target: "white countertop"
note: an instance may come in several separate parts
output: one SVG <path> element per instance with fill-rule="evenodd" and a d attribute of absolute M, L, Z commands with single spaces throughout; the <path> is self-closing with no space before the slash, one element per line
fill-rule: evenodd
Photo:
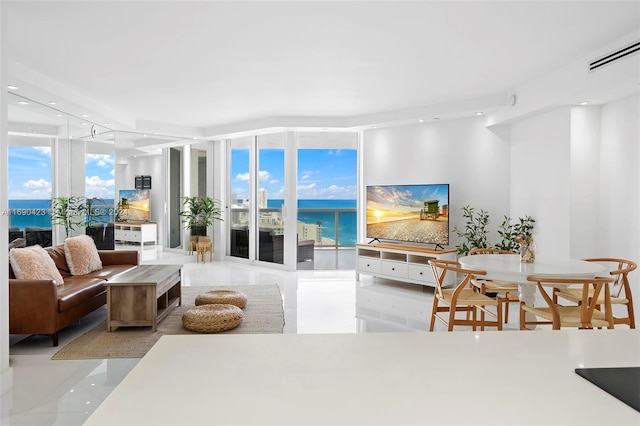
<path fill-rule="evenodd" d="M 172 425 L 285 424 L 352 425 L 456 424 L 607 425 L 640 425 L 639 413 L 574 373 L 578 367 L 617 367 L 640 366 L 640 331 L 624 329 L 604 330 L 445 332 L 428 333 L 422 332 L 359 334 L 207 335 L 163 336 L 87 421 L 87 425 Z"/>

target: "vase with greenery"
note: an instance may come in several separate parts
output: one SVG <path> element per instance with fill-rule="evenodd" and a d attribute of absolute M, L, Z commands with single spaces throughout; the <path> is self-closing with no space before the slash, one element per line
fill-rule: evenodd
<path fill-rule="evenodd" d="M 59 225 L 64 227 L 65 231 L 65 238 L 69 237 L 71 233 L 85 223 L 86 205 L 84 197 L 72 196 L 58 196 L 60 197 L 55 197 L 50 200 L 51 210 L 51 221 L 52 225 Z"/>
<path fill-rule="evenodd" d="M 456 226 L 453 231 L 458 237 L 462 239 L 462 242 L 456 246 L 458 254 L 465 255 L 473 248 L 488 248 L 487 237 L 487 227 L 490 221 L 490 217 L 489 213 L 483 210 L 476 212 L 474 208 L 469 206 L 462 207 L 463 212 L 463 216 L 466 220 L 465 225 L 463 230 L 459 230 Z"/>
<path fill-rule="evenodd" d="M 206 229 L 216 221 L 222 221 L 222 210 L 220 200 L 212 198 L 208 196 L 187 196 L 183 197 L 183 210 L 180 214 L 185 228 L 191 230 L 192 235 L 206 235 Z"/>
<path fill-rule="evenodd" d="M 504 216 L 504 220 L 500 226 L 498 232 L 501 237 L 501 241 L 496 246 L 497 248 L 520 253 L 522 261 L 527 263 L 535 261 L 535 244 L 532 236 L 534 227 L 535 221 L 531 216 L 520 217 L 517 223 L 513 224 L 508 216 Z"/>

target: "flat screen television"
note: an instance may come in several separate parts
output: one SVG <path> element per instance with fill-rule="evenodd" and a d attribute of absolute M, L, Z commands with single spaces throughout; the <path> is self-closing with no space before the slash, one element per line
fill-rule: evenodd
<path fill-rule="evenodd" d="M 120 215 L 119 219 L 121 222 L 136 221 L 148 222 L 150 218 L 150 200 L 149 195 L 150 191 L 147 189 L 137 189 L 135 190 L 120 190 L 119 193 L 119 203 L 118 203 Z"/>
<path fill-rule="evenodd" d="M 375 240 L 388 240 L 404 242 L 431 244 L 442 247 L 449 244 L 449 184 L 420 184 L 418 185 L 384 185 L 366 186 L 366 237 Z"/>

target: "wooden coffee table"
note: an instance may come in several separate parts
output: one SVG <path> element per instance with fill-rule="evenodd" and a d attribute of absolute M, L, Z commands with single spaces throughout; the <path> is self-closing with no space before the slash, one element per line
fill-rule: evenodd
<path fill-rule="evenodd" d="M 158 324 L 174 307 L 181 305 L 181 273 L 182 265 L 141 265 L 132 270 L 128 271 L 105 283 L 107 291 L 107 332 L 113 332 L 119 327 L 128 327 L 151 326 L 155 332 Z"/>

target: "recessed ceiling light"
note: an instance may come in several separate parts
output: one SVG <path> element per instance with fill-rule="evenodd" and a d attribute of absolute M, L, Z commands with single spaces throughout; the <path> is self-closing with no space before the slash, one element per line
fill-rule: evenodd
<path fill-rule="evenodd" d="M 18 101 L 18 104 L 25 105 L 27 105 L 30 104 L 26 101 Z"/>
<path fill-rule="evenodd" d="M 51 105 L 55 105 L 58 103 L 54 101 L 49 101 L 48 104 Z"/>
<path fill-rule="evenodd" d="M 483 115 L 483 112 L 479 111 L 474 114 L 477 116 L 479 116 Z"/>
<path fill-rule="evenodd" d="M 585 105 L 589 104 L 589 101 L 581 101 L 580 100 L 579 105 Z"/>
<path fill-rule="evenodd" d="M 84 118 L 86 118 L 91 117 L 87 114 L 82 114 L 83 119 Z"/>
<path fill-rule="evenodd" d="M 57 114 L 58 117 L 63 117 L 63 114 Z"/>
<path fill-rule="evenodd" d="M 19 87 L 13 85 L 9 85 L 6 87 L 10 90 L 19 90 Z"/>
<path fill-rule="evenodd" d="M 419 119 L 420 124 L 421 123 L 424 122 L 424 119 Z"/>
<path fill-rule="evenodd" d="M 83 126 L 87 126 L 88 124 L 84 122 L 82 122 L 81 125 Z"/>

